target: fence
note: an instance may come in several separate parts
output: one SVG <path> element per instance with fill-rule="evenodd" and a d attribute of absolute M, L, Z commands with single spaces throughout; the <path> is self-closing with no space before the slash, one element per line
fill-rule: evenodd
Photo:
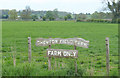
<path fill-rule="evenodd" d="M 107 75 L 109 75 L 109 71 L 113 69 L 116 65 L 117 64 L 118 64 L 113 57 L 117 58 L 118 56 L 118 41 L 113 40 L 105 41 L 107 39 L 104 39 L 100 41 L 98 40 L 90 40 L 90 45 L 88 49 L 80 48 L 77 47 L 78 53 L 77 65 L 81 67 L 85 67 L 89 73 L 90 76 L 94 76 L 95 72 L 100 73 L 100 74 L 105 71 L 105 67 L 106 69 Z M 35 62 L 39 65 L 44 67 L 42 68 L 47 68 L 43 66 L 46 66 L 48 61 L 46 55 L 46 49 L 50 46 L 42 47 L 38 47 L 35 45 L 36 39 L 37 38 L 31 38 L 31 40 L 29 36 L 28 40 L 27 38 L 19 38 L 14 41 L 14 43 L 3 43 L 2 48 L 3 56 L 2 54 L 3 60 L 3 66 L 4 66 L 6 62 L 5 61 L 10 59 L 13 60 L 13 65 L 15 68 L 18 64 L 22 64 L 29 61 L 29 63 L 35 63 Z M 58 58 L 52 57 L 52 65 L 51 69 L 56 71 L 62 69 L 68 68 L 71 63 L 74 62 L 74 59 L 70 58 L 69 59 L 63 58 Z M 63 45 L 52 45 L 51 48 L 60 49 L 74 49 L 74 47 L 73 46 Z M 107 56 L 106 55 L 107 52 L 107 55 L 111 55 L 109 57 Z M 111 64 L 112 61 L 114 65 Z M 97 44 L 100 43 L 102 44 Z M 104 70 L 99 70 L 102 69 Z M 109 41 L 109 45 L 108 43 Z M 110 67 L 109 65 L 110 63 Z"/>

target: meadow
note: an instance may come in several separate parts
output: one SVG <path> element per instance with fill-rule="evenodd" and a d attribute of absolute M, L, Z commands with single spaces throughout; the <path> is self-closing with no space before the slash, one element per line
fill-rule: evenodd
<path fill-rule="evenodd" d="M 110 42 L 110 76 L 117 76 L 118 74 L 118 26 L 117 24 L 105 23 L 92 23 L 84 22 L 64 21 L 3 21 L 2 24 L 2 75 L 5 76 L 76 76 L 74 75 L 83 76 L 106 76 L 106 45 L 105 38 L 109 36 Z M 46 50 L 48 47 L 39 46 L 39 47 L 35 45 L 36 41 L 36 38 L 50 38 L 48 37 L 55 38 L 76 38 L 76 37 L 85 39 L 90 41 L 89 46 L 89 48 L 87 48 L 77 47 L 78 53 L 77 64 L 78 68 L 78 72 L 79 73 L 75 74 L 74 65 L 74 60 L 76 59 L 70 58 L 54 58 L 54 56 L 51 60 L 52 70 L 48 72 L 48 58 L 44 56 L 46 56 Z M 30 36 L 32 40 L 32 45 L 31 43 L 32 49 L 32 60 L 30 64 L 28 61 L 28 39 L 26 39 Z M 67 45 L 60 45 L 56 44 L 58 45 L 52 45 L 51 48 L 56 49 L 68 49 L 73 50 L 74 48 L 73 46 Z M 16 65 L 14 68 L 13 61 L 13 54 L 17 55 L 16 56 Z M 56 59 L 56 64 L 55 62 Z"/>

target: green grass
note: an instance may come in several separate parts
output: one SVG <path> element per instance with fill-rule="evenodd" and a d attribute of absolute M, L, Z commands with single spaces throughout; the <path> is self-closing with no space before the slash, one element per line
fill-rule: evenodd
<path fill-rule="evenodd" d="M 75 75 L 74 72 L 74 59 L 70 58 L 69 59 L 63 58 L 56 58 L 57 64 L 56 68 L 55 65 L 55 58 L 52 58 L 52 70 L 48 72 L 48 64 L 47 62 L 48 58 L 44 56 L 46 56 L 46 50 L 49 46 L 44 47 L 40 46 L 38 48 L 35 44 L 37 38 L 50 38 L 48 37 L 57 38 L 72 38 L 76 37 L 91 41 L 88 49 L 79 47 L 77 47 L 78 52 L 79 50 L 77 62 L 78 66 L 78 71 L 79 71 L 78 75 L 87 76 L 93 75 L 94 76 L 106 76 L 106 53 L 105 38 L 108 37 L 110 38 L 110 75 L 118 75 L 117 70 L 118 72 L 118 26 L 117 24 L 97 23 L 77 22 L 69 21 L 48 21 L 44 22 L 22 21 L 21 22 L 17 21 L 3 21 L 2 25 L 2 52 L 3 52 L 2 56 L 3 64 L 2 75 L 5 76 L 53 76 L 57 76 L 61 75 L 62 76 L 69 76 L 72 71 L 74 73 L 70 75 Z M 30 65 L 28 62 L 28 42 L 27 37 L 28 37 L 31 36 L 32 40 L 32 61 Z M 73 50 L 74 48 L 73 46 L 67 45 L 52 45 L 53 50 L 54 49 L 68 49 Z M 13 54 L 16 50 L 16 67 L 13 66 Z M 64 66 L 62 68 L 62 62 Z M 12 51 L 11 47 L 13 47 Z M 116 73 L 113 72 L 117 71 L 116 72 Z"/>

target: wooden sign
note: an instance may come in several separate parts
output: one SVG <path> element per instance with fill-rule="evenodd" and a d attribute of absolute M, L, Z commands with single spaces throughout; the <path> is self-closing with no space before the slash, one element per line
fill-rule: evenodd
<path fill-rule="evenodd" d="M 51 57 L 61 57 L 70 58 L 68 57 L 77 58 L 78 56 L 78 51 L 76 49 L 77 46 L 80 47 L 88 48 L 89 44 L 89 41 L 87 41 L 81 38 L 70 38 L 66 39 L 56 38 L 52 38 L 46 39 L 42 38 L 38 38 L 36 41 L 36 46 L 49 46 L 49 49 L 47 49 L 48 65 L 48 69 L 51 70 Z M 71 50 L 57 49 L 50 49 L 52 44 L 61 44 L 74 45 L 74 49 L 76 50 Z M 75 71 L 77 74 L 77 61 L 75 61 Z"/>
<path fill-rule="evenodd" d="M 38 38 L 36 41 L 36 46 L 47 46 L 53 44 L 61 44 L 74 45 L 80 47 L 88 48 L 89 44 L 89 41 L 87 41 L 81 38 L 69 38 L 67 39 L 55 38 L 43 39 L 45 38 Z"/>
<path fill-rule="evenodd" d="M 47 49 L 47 57 L 65 57 L 66 58 L 70 57 L 77 58 L 78 56 L 78 51 L 76 50 L 71 50 L 57 49 Z"/>

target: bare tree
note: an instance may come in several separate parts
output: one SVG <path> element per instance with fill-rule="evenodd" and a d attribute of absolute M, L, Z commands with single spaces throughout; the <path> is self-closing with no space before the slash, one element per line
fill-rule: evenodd
<path fill-rule="evenodd" d="M 120 16 L 120 0 L 105 0 L 101 3 L 105 4 L 105 5 L 108 9 L 109 10 L 111 11 L 113 16 L 112 20 L 115 21 L 116 21 L 116 18 L 117 20 Z"/>
<path fill-rule="evenodd" d="M 24 19 L 31 19 L 31 12 L 32 14 L 30 6 L 26 6 L 26 7 L 21 13 L 21 18 Z"/>
<path fill-rule="evenodd" d="M 12 11 L 11 9 L 8 13 L 9 15 L 9 19 L 16 20 L 17 18 L 17 12 L 14 8 Z"/>

